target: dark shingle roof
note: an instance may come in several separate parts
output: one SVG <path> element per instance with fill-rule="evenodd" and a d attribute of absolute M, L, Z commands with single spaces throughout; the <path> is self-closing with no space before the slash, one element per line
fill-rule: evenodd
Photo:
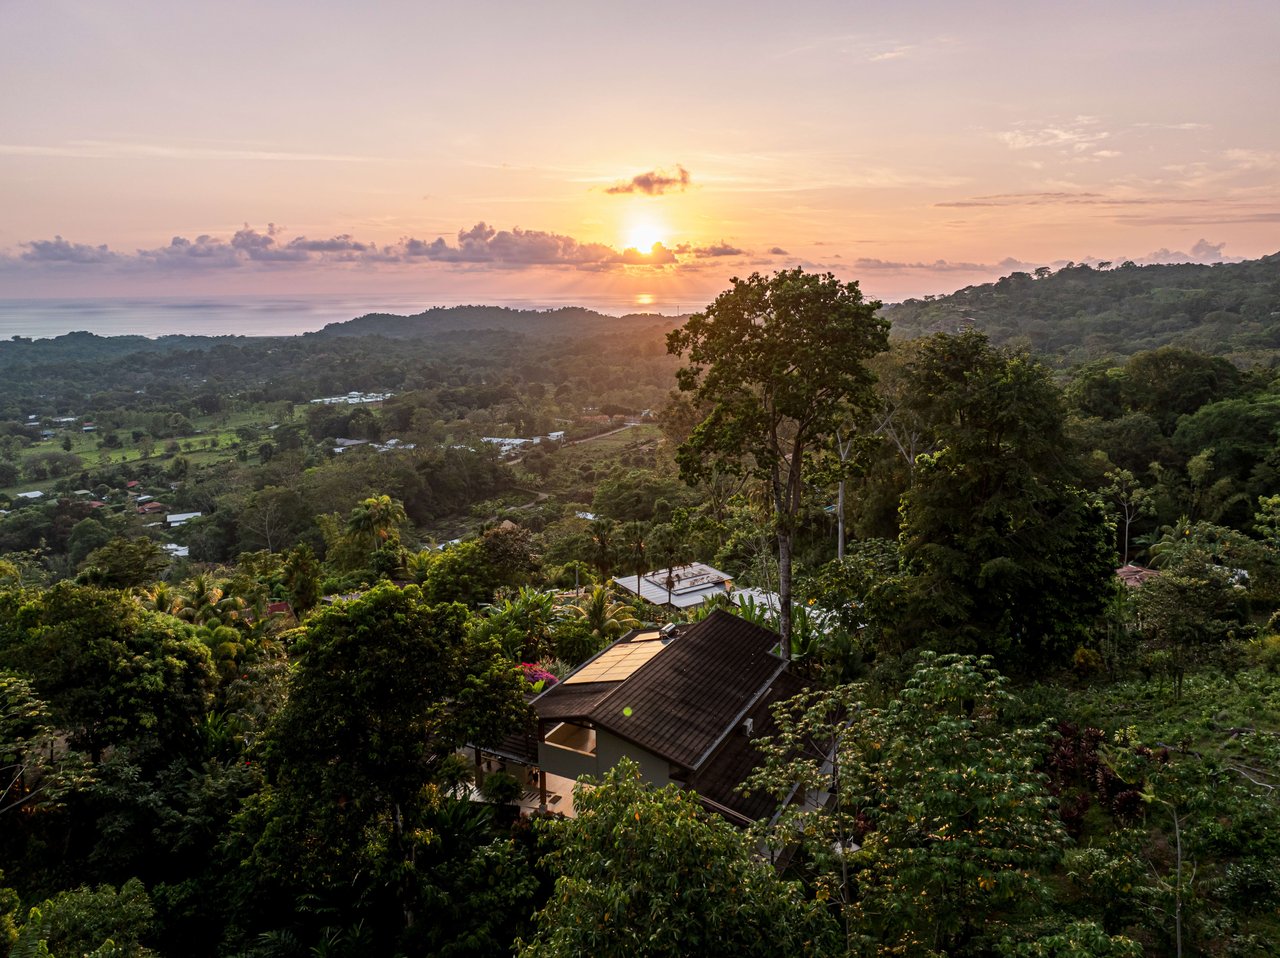
<path fill-rule="evenodd" d="M 749 738 L 739 723 L 703 765 L 688 784 L 701 795 L 748 820 L 755 820 L 769 816 L 777 806 L 773 796 L 757 791 L 746 797 L 737 789 L 759 763 L 762 756 L 755 744 L 761 737 L 774 735 L 778 729 L 772 715 L 772 706 L 799 694 L 807 688 L 803 681 L 788 672 L 783 672 L 773 683 L 766 694 L 753 706 L 748 715 L 753 724 L 752 734 Z"/>
<path fill-rule="evenodd" d="M 595 706 L 617 688 L 619 683 L 615 681 L 606 682 L 567 683 L 562 682 L 548 689 L 533 702 L 539 719 L 556 721 L 574 717 L 583 717 L 589 714 Z"/>
<path fill-rule="evenodd" d="M 694 769 L 708 757 L 708 753 L 741 718 L 745 709 L 768 688 L 785 663 L 771 651 L 780 641 L 774 632 L 718 609 L 694 626 L 615 688 L 583 717 L 679 766 Z"/>

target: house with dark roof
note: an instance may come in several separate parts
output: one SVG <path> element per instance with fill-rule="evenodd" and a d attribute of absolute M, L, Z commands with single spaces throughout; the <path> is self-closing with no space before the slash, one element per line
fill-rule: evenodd
<path fill-rule="evenodd" d="M 761 759 L 753 739 L 774 732 L 771 706 L 804 691 L 805 684 L 788 670 L 788 662 L 778 655 L 778 634 L 718 609 L 697 624 L 677 629 L 634 630 L 535 698 L 537 765 L 547 774 L 573 780 L 584 774 L 600 776 L 625 756 L 637 762 L 645 779 L 658 786 L 673 782 L 697 791 L 704 805 L 736 823 L 744 825 L 773 811 L 773 802 L 767 795 L 743 796 L 737 789 Z"/>

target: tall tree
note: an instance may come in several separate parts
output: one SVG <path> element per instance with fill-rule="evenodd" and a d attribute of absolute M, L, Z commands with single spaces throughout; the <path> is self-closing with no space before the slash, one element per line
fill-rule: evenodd
<path fill-rule="evenodd" d="M 607 518 L 597 518 L 591 522 L 589 531 L 591 536 L 590 555 L 591 562 L 599 571 L 603 580 L 608 581 L 617 557 L 617 525 L 614 520 Z"/>
<path fill-rule="evenodd" d="M 271 787 L 263 811 L 264 827 L 254 852 L 254 872 L 270 887 L 345 903 L 356 897 L 351 888 L 382 889 L 374 897 L 394 899 L 404 929 L 414 926 L 424 907 L 414 863 L 433 839 L 426 821 L 434 805 L 434 789 L 450 772 L 450 756 L 464 744 L 493 745 L 524 720 L 523 679 L 494 643 L 475 640 L 466 633 L 466 610 L 458 604 L 429 605 L 416 585 L 399 589 L 384 583 L 357 600 L 323 610 L 308 619 L 287 701 L 267 736 L 267 763 Z"/>
<path fill-rule="evenodd" d="M 907 581 L 907 616 L 900 625 L 903 632 L 949 651 L 980 651 L 999 655 L 1005 666 L 1038 667 L 1053 657 L 1071 653 L 1101 610 L 1114 569 L 1113 538 L 1100 503 L 1077 489 L 1076 462 L 1065 434 L 1061 397 L 1046 368 L 1022 351 L 992 347 L 984 334 L 971 330 L 958 334 L 938 334 L 926 342 L 912 368 L 918 391 L 915 401 L 932 425 L 940 449 L 919 458 L 912 487 L 903 497 L 900 541 Z"/>
<path fill-rule="evenodd" d="M 887 348 L 888 322 L 876 315 L 881 303 L 865 300 L 856 282 L 842 283 L 832 275 L 809 274 L 798 268 L 734 281 L 704 312 L 693 315 L 684 326 L 668 334 L 668 352 L 688 358 L 688 365 L 677 372 L 678 387 L 712 409 L 678 450 L 677 459 L 685 481 L 695 482 L 720 469 L 765 482 L 769 488 L 779 559 L 780 622 L 784 655 L 789 656 L 792 627 L 792 540 L 802 503 L 806 463 L 824 446 L 840 422 L 874 403 L 868 359 Z"/>
<path fill-rule="evenodd" d="M 646 567 L 648 544 L 649 526 L 645 523 L 637 520 L 626 523 L 622 530 L 622 535 L 626 550 L 631 562 L 631 569 L 636 574 L 636 594 L 640 595 L 641 579 Z"/>

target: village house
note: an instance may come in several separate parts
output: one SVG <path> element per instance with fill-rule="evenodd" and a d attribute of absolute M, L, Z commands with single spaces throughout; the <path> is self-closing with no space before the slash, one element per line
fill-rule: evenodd
<path fill-rule="evenodd" d="M 658 787 L 673 782 L 696 791 L 703 806 L 742 826 L 772 812 L 775 802 L 765 794 L 743 795 L 738 788 L 761 760 L 753 741 L 774 731 L 771 706 L 802 692 L 806 684 L 789 670 L 789 663 L 778 655 L 779 635 L 720 609 L 693 625 L 631 631 L 531 701 L 537 727 L 511 737 L 491 754 L 502 761 L 525 766 L 539 806 L 573 814 L 567 796 L 579 775 L 602 776 L 624 756 L 637 762 L 645 779 Z"/>
<path fill-rule="evenodd" d="M 704 563 L 696 562 L 669 568 L 654 570 L 640 575 L 638 583 L 636 575 L 617 575 L 614 580 L 615 585 L 633 594 L 637 594 L 652 605 L 678 609 L 687 609 L 700 605 L 714 595 L 727 595 L 732 589 L 732 580 L 730 576 Z"/>

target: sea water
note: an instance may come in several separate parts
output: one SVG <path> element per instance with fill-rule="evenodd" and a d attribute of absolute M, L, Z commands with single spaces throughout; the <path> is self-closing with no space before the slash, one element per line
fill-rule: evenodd
<path fill-rule="evenodd" d="M 524 309 L 546 309 L 578 305 L 614 316 L 632 312 L 679 312 L 678 304 L 610 300 L 602 297 L 583 296 L 570 300 L 489 297 L 460 300 L 404 296 L 314 295 L 277 296 L 36 299 L 0 299 L 0 341 L 14 337 L 47 338 L 82 330 L 102 336 L 139 335 L 152 338 L 165 335 L 224 336 L 293 336 L 371 313 L 414 315 L 434 306 L 451 306 L 469 303 Z"/>

